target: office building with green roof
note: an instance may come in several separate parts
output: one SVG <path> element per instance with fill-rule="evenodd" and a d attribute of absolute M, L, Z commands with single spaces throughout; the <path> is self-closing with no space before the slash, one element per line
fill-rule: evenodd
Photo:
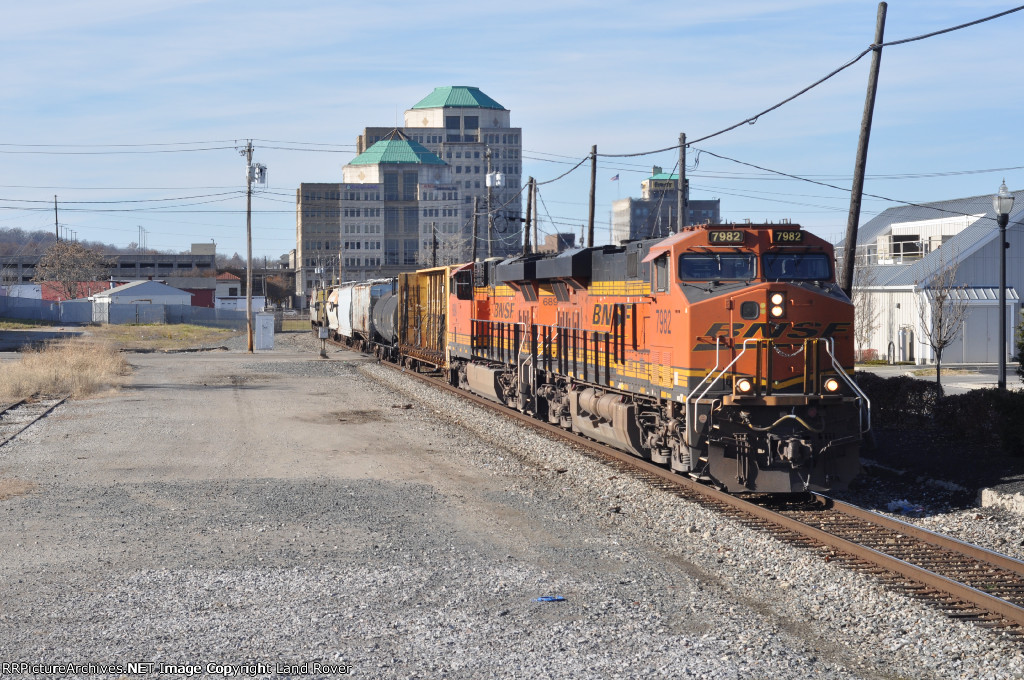
<path fill-rule="evenodd" d="M 308 296 L 316 286 L 335 279 L 362 280 L 388 276 L 426 266 L 469 261 L 473 254 L 474 200 L 478 206 L 477 256 L 503 256 L 520 252 L 522 241 L 522 130 L 511 126 L 510 111 L 474 86 L 444 86 L 436 88 L 405 112 L 403 127 L 366 127 L 356 141 L 357 156 L 344 167 L 340 185 L 309 185 L 309 191 L 298 191 L 297 206 L 296 289 Z M 331 196 L 333 203 L 323 206 L 316 196 Z M 488 197 L 494 228 L 489 238 Z M 488 192 L 488 163 L 493 184 Z"/>
<path fill-rule="evenodd" d="M 469 225 L 462 222 L 459 207 L 459 188 L 451 179 L 451 167 L 422 145 L 410 139 L 400 130 L 394 129 L 344 166 L 341 188 L 340 259 L 344 280 L 363 280 L 392 276 L 421 267 L 454 263 L 466 260 L 463 254 L 470 237 Z"/>
<path fill-rule="evenodd" d="M 511 112 L 475 86 L 443 86 L 435 89 L 405 112 L 402 131 L 407 137 L 433 153 L 451 168 L 451 181 L 458 190 L 458 204 L 449 206 L 449 210 L 457 210 L 465 230 L 471 227 L 474 200 L 478 201 L 480 226 L 476 252 L 482 257 L 491 254 L 501 256 L 519 252 L 522 244 L 522 130 L 511 125 Z M 387 136 L 394 128 L 368 127 L 357 139 L 357 151 L 362 153 Z M 497 186 L 491 186 L 490 201 L 495 233 L 489 241 L 487 233 L 488 161 Z M 466 241 L 462 259 L 468 261 L 472 253 L 472 242 Z"/>

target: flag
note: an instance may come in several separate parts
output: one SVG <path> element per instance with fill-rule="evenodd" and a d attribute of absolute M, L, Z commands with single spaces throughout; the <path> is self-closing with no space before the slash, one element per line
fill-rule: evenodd
<path fill-rule="evenodd" d="M 609 179 L 612 181 L 618 181 L 619 179 L 619 174 L 617 174 Z"/>

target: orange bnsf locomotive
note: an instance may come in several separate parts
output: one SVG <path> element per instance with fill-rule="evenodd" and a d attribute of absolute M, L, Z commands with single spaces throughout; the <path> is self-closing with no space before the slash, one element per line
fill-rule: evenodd
<path fill-rule="evenodd" d="M 400 275 L 395 308 L 396 348 L 376 347 L 379 356 L 396 356 L 412 367 L 425 364 L 446 371 L 452 384 L 733 492 L 784 493 L 844 488 L 859 471 L 859 446 L 870 425 L 867 399 L 852 380 L 854 307 L 835 283 L 833 251 L 828 243 L 794 225 L 743 225 L 694 226 L 669 238 L 439 268 Z"/>

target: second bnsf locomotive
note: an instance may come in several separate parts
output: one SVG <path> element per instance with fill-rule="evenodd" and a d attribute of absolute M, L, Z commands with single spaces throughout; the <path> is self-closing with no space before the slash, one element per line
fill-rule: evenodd
<path fill-rule="evenodd" d="M 859 471 L 859 446 L 870 425 L 868 402 L 852 380 L 854 307 L 835 283 L 832 246 L 796 225 L 743 225 L 694 226 L 668 238 L 600 247 L 427 269 L 399 276 L 395 291 L 380 298 L 392 308 L 393 339 L 377 336 L 368 346 L 380 356 L 444 370 L 454 385 L 733 492 L 784 493 L 844 488 Z"/>

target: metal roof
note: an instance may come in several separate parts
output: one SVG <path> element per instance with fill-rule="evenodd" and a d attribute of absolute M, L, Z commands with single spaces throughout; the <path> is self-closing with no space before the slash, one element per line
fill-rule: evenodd
<path fill-rule="evenodd" d="M 477 108 L 505 110 L 503 106 L 482 92 L 477 87 L 463 86 L 447 86 L 435 88 L 433 92 L 412 107 L 412 109 L 447 108 Z"/>
<path fill-rule="evenodd" d="M 966 288 L 955 288 L 950 290 L 950 297 L 960 300 L 965 300 L 969 301 L 978 300 L 985 300 L 998 301 L 998 287 L 968 287 Z M 1013 301 L 1020 299 L 1017 293 L 1013 287 L 1007 287 L 1006 292 L 1006 299 Z"/>
<path fill-rule="evenodd" d="M 961 216 L 983 215 L 978 220 L 955 235 L 940 247 L 918 260 L 908 264 L 878 265 L 873 266 L 873 281 L 870 287 L 881 286 L 910 286 L 926 283 L 942 266 L 951 255 L 962 261 L 991 241 L 997 238 L 999 232 L 992 203 L 992 194 L 984 195 L 923 204 L 897 206 L 886 210 L 859 228 L 857 241 L 859 247 L 876 241 L 878 237 L 890 233 L 892 227 L 903 223 Z M 1008 227 L 1024 225 L 1024 189 L 1012 192 L 1015 197 L 1015 211 L 1011 213 Z"/>
<path fill-rule="evenodd" d="M 164 284 L 156 281 L 148 280 L 140 280 L 121 285 L 114 288 L 105 290 L 94 294 L 93 297 L 98 298 L 116 297 L 131 291 L 132 295 L 140 294 L 159 295 L 178 295 L 191 297 L 190 293 Z"/>
<path fill-rule="evenodd" d="M 397 128 L 351 161 L 349 165 L 407 164 L 436 165 L 447 165 L 444 161 L 432 152 L 417 142 L 410 139 Z"/>

